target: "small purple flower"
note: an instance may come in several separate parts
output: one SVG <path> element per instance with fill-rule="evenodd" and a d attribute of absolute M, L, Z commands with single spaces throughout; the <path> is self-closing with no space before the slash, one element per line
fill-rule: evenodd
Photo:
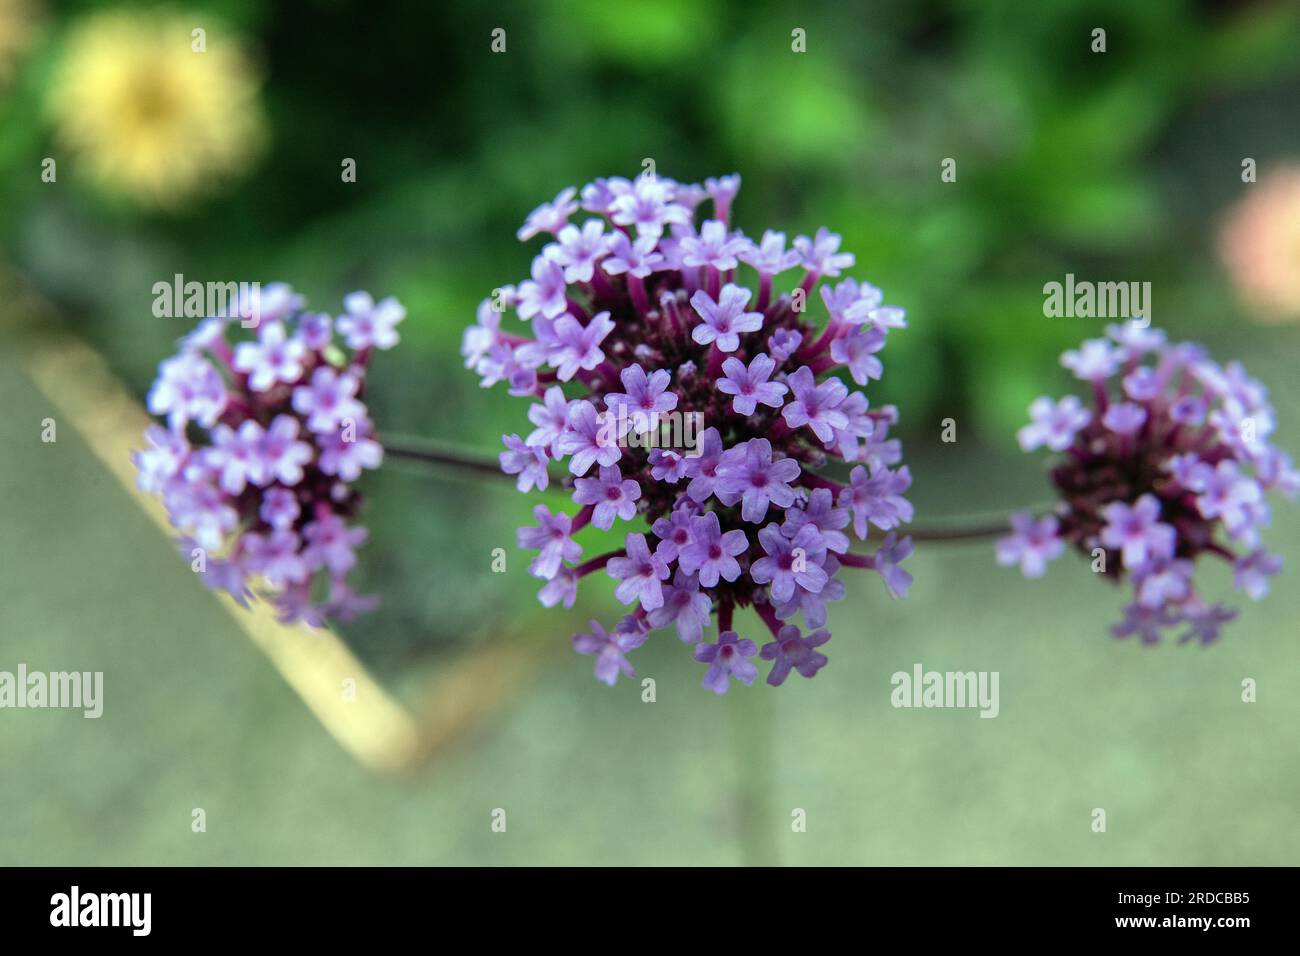
<path fill-rule="evenodd" d="M 531 269 L 532 278 L 521 283 L 518 290 L 517 312 L 520 318 L 527 320 L 537 316 L 553 320 L 565 314 L 567 309 L 567 288 L 563 266 L 545 254 L 534 257 Z"/>
<path fill-rule="evenodd" d="M 245 552 L 245 562 L 248 569 L 261 575 L 273 586 L 279 588 L 291 583 L 305 582 L 310 572 L 307 563 L 299 552 L 301 542 L 298 535 L 290 530 L 276 530 L 265 536 L 250 532 L 240 538 Z"/>
<path fill-rule="evenodd" d="M 767 229 L 758 244 L 751 244 L 737 256 L 761 274 L 775 276 L 800 264 L 801 260 L 800 253 L 794 249 L 786 250 L 786 233 Z"/>
<path fill-rule="evenodd" d="M 1208 406 L 1204 399 L 1198 396 L 1184 395 L 1176 400 L 1170 407 L 1169 413 L 1172 420 L 1180 424 L 1192 426 L 1199 426 L 1205 421 L 1208 411 Z"/>
<path fill-rule="evenodd" d="M 1107 335 L 1124 349 L 1126 356 L 1131 359 L 1139 358 L 1146 353 L 1164 348 L 1166 337 L 1163 331 L 1132 321 L 1108 325 L 1105 330 Z"/>
<path fill-rule="evenodd" d="M 749 244 L 744 238 L 729 237 L 725 223 L 718 220 L 710 220 L 703 223 L 698 236 L 686 236 L 681 239 L 681 252 L 683 264 L 689 267 L 701 267 L 706 266 L 722 271 L 735 269 L 739 264 L 737 255 L 746 250 Z"/>
<path fill-rule="evenodd" d="M 647 175 L 638 178 L 629 190 L 614 197 L 608 208 L 611 221 L 620 226 L 634 226 L 639 236 L 650 236 L 658 239 L 663 233 L 664 227 L 670 225 L 683 225 L 690 222 L 691 214 L 685 207 L 673 201 L 670 185 Z"/>
<path fill-rule="evenodd" d="M 201 547 L 208 551 L 218 551 L 224 537 L 236 528 L 240 515 L 229 502 L 228 497 L 215 486 L 204 481 L 188 481 L 169 485 L 164 492 L 164 503 L 171 521 L 178 529 L 194 538 Z"/>
<path fill-rule="evenodd" d="M 827 581 L 827 575 L 820 563 L 826 554 L 817 529 L 809 524 L 802 527 L 793 539 L 787 538 L 776 523 L 771 523 L 758 532 L 759 541 L 767 555 L 753 563 L 750 570 L 751 578 L 758 584 L 769 584 L 772 598 L 775 603 L 785 603 L 791 600 L 797 588 L 815 593 L 819 592 Z"/>
<path fill-rule="evenodd" d="M 480 304 L 477 311 L 477 320 L 475 324 L 467 327 L 462 337 L 461 354 L 464 358 L 464 367 L 476 371 L 480 376 L 484 374 L 483 365 L 495 346 L 504 345 L 500 331 L 501 313 L 495 310 L 491 299 L 485 299 Z"/>
<path fill-rule="evenodd" d="M 612 425 L 599 415 L 594 405 L 588 401 L 576 400 L 570 404 L 568 430 L 559 437 L 560 452 L 564 455 L 573 455 L 569 470 L 575 475 L 584 475 L 595 463 L 603 467 L 615 464 L 623 457 Z"/>
<path fill-rule="evenodd" d="M 1252 599 L 1258 601 L 1263 599 L 1269 592 L 1268 577 L 1275 575 L 1280 571 L 1283 565 L 1283 556 L 1269 553 L 1261 549 L 1257 549 L 1234 563 L 1234 587 L 1243 591 Z"/>
<path fill-rule="evenodd" d="M 847 335 L 833 341 L 831 345 L 831 355 L 834 360 L 848 366 L 854 380 L 858 385 L 865 386 L 871 379 L 880 379 L 884 373 L 881 361 L 873 355 L 885 346 L 885 334 L 881 329 L 874 327 L 858 327 Z"/>
<path fill-rule="evenodd" d="M 774 640 L 761 648 L 760 656 L 765 660 L 774 661 L 773 666 L 767 678 L 767 684 L 781 687 L 793 669 L 806 678 L 814 678 L 818 671 L 828 663 L 828 657 L 815 649 L 830 641 L 831 633 L 820 629 L 803 637 L 796 626 L 787 624 L 780 628 Z"/>
<path fill-rule="evenodd" d="M 1134 572 L 1133 579 L 1138 603 L 1148 607 L 1173 605 L 1183 601 L 1191 594 L 1191 582 L 1194 566 L 1191 561 L 1175 559 L 1165 559 L 1149 563 Z"/>
<path fill-rule="evenodd" d="M 325 351 L 331 345 L 333 329 L 333 319 L 326 313 L 305 313 L 299 319 L 297 325 L 300 338 L 309 349 L 319 352 Z"/>
<path fill-rule="evenodd" d="M 337 319 L 336 327 L 350 348 L 357 350 L 376 348 L 382 350 L 390 349 L 398 343 L 399 337 L 395 327 L 406 317 L 406 311 L 395 298 L 387 297 L 376 304 L 368 292 L 355 292 L 344 297 L 345 314 Z"/>
<path fill-rule="evenodd" d="M 1119 402 L 1109 406 L 1101 419 L 1103 425 L 1115 433 L 1121 435 L 1132 435 L 1137 433 L 1147 421 L 1147 412 L 1142 406 L 1129 402 Z"/>
<path fill-rule="evenodd" d="M 1079 350 L 1066 351 L 1061 358 L 1062 366 L 1073 372 L 1077 378 L 1086 381 L 1100 381 L 1113 375 L 1120 363 L 1120 357 L 1111 343 L 1104 339 L 1084 340 Z"/>
<path fill-rule="evenodd" d="M 868 399 L 862 392 L 854 391 L 835 409 L 845 416 L 847 423 L 845 427 L 833 429 L 832 441 L 824 443 L 827 449 L 834 449 L 847 461 L 859 460 L 859 439 L 870 439 L 876 430 L 877 426 L 868 409 Z"/>
<path fill-rule="evenodd" d="M 741 178 L 739 174 L 731 174 L 723 176 L 707 178 L 704 183 L 704 188 L 714 204 L 715 219 L 725 221 L 729 219 L 730 207 L 741 186 Z"/>
<path fill-rule="evenodd" d="M 1109 548 L 1121 550 L 1124 566 L 1131 571 L 1151 560 L 1172 557 L 1176 538 L 1174 527 L 1159 521 L 1161 510 L 1160 501 L 1152 494 L 1143 494 L 1131 506 L 1123 502 L 1113 502 L 1101 509 L 1107 525 L 1100 532 L 1101 543 Z"/>
<path fill-rule="evenodd" d="M 775 612 L 778 619 L 784 621 L 791 619 L 795 614 L 802 613 L 807 627 L 818 628 L 825 626 L 827 619 L 826 604 L 842 600 L 846 593 L 844 582 L 835 578 L 841 566 L 833 554 L 828 553 L 822 566 L 828 576 L 828 580 L 820 592 L 812 592 L 797 588 L 790 602 L 775 606 Z M 910 584 L 910 575 L 905 574 Z"/>
<path fill-rule="evenodd" d="M 1110 629 L 1114 637 L 1122 639 L 1137 634 L 1144 644 L 1158 644 L 1165 630 L 1179 624 L 1179 617 L 1163 606 L 1151 607 L 1135 602 L 1124 607 L 1124 619 Z"/>
<path fill-rule="evenodd" d="M 1218 603 L 1195 607 L 1184 612 L 1182 622 L 1188 625 L 1188 630 L 1179 637 L 1180 644 L 1193 640 L 1206 647 L 1218 640 L 1221 627 L 1238 617 L 1238 612 Z"/>
<path fill-rule="evenodd" d="M 573 200 L 577 190 L 573 186 L 562 190 L 552 202 L 539 205 L 528 215 L 524 224 L 517 232 L 517 236 L 520 241 L 526 241 L 543 232 L 558 233 L 566 224 L 569 216 L 578 210 L 578 205 Z"/>
<path fill-rule="evenodd" d="M 656 250 L 658 242 L 657 237 L 645 236 L 632 240 L 622 232 L 615 232 L 609 240 L 609 256 L 602 261 L 602 268 L 611 275 L 628 274 L 639 279 L 643 279 L 664 267 L 664 256 Z"/>
<path fill-rule="evenodd" d="M 672 584 L 664 588 L 664 604 L 660 607 L 648 613 L 647 618 L 652 628 L 659 628 L 674 624 L 682 641 L 688 643 L 697 643 L 702 640 L 704 627 L 708 624 L 712 609 L 712 602 L 708 596 L 700 592 L 698 580 L 679 569 Z"/>
<path fill-rule="evenodd" d="M 796 353 L 802 343 L 803 339 L 800 333 L 783 328 L 777 330 L 768 340 L 768 345 L 772 356 L 777 363 L 783 363 Z"/>
<path fill-rule="evenodd" d="M 561 458 L 561 440 L 568 425 L 571 403 L 565 399 L 562 389 L 558 386 L 552 386 L 545 391 L 542 404 L 533 404 L 528 411 L 528 418 L 536 427 L 525 440 L 528 445 L 546 449 L 553 458 Z"/>
<path fill-rule="evenodd" d="M 788 388 L 784 383 L 769 381 L 776 364 L 770 357 L 763 353 L 759 353 L 752 358 L 748 368 L 737 358 L 727 358 L 721 366 L 725 377 L 717 381 L 716 386 L 719 391 L 733 396 L 733 410 L 738 414 L 749 416 L 755 414 L 757 402 L 775 408 L 780 408 Z"/>
<path fill-rule="evenodd" d="M 266 463 L 262 451 L 264 431 L 256 421 L 250 419 L 243 422 L 237 431 L 224 424 L 218 424 L 211 432 L 213 444 L 204 455 L 205 462 L 215 471 L 221 489 L 231 495 L 239 495 L 248 483 L 263 485 L 268 481 Z"/>
<path fill-rule="evenodd" d="M 649 452 L 648 461 L 651 467 L 651 478 L 670 484 L 674 484 L 681 480 L 687 473 L 687 459 L 676 451 L 655 448 Z"/>
<path fill-rule="evenodd" d="M 258 516 L 275 530 L 292 528 L 301 513 L 301 508 L 296 494 L 287 488 L 272 487 L 264 494 Z"/>
<path fill-rule="evenodd" d="M 847 387 L 836 377 L 817 383 L 809 366 L 803 366 L 788 377 L 788 382 L 794 398 L 782 410 L 782 415 L 787 425 L 794 429 L 806 424 L 822 442 L 831 443 L 834 439 L 834 430 L 847 428 L 848 418 L 839 408 L 848 395 Z"/>
<path fill-rule="evenodd" d="M 573 500 L 579 504 L 595 506 L 591 524 L 602 530 L 610 530 L 616 518 L 630 520 L 636 515 L 636 500 L 641 497 L 641 487 L 634 479 L 624 479 L 617 465 L 600 467 L 597 478 L 576 478 Z"/>
<path fill-rule="evenodd" d="M 557 369 L 557 376 L 562 381 L 570 381 L 580 369 L 590 371 L 606 358 L 599 345 L 614 328 L 609 312 L 605 311 L 594 316 L 586 326 L 581 325 L 572 315 L 563 315 L 553 324 L 558 346 L 549 361 L 551 366 Z"/>
<path fill-rule="evenodd" d="M 268 480 L 274 479 L 287 486 L 293 486 L 302 481 L 305 468 L 315 455 L 311 445 L 299 439 L 299 421 L 291 415 L 278 415 L 263 434 L 261 445 L 262 460 Z M 349 481 L 355 480 L 356 474 L 349 477 L 339 469 L 340 476 Z M 323 459 L 320 468 L 325 471 Z M 380 447 L 372 442 L 375 448 Z"/>
<path fill-rule="evenodd" d="M 353 482 L 359 478 L 363 469 L 377 469 L 382 462 L 383 454 L 382 446 L 372 438 L 373 424 L 367 419 L 360 419 L 352 427 L 348 424 L 331 434 L 315 436 L 320 452 L 318 465 L 322 473 L 337 476 L 345 482 Z M 272 435 L 268 431 L 268 441 Z"/>
<path fill-rule="evenodd" d="M 210 557 L 206 563 L 206 567 L 198 572 L 201 583 L 211 590 L 224 592 L 230 595 L 240 607 L 248 609 L 254 595 L 248 584 L 248 579 L 239 562 Z M 195 542 L 187 539 L 181 539 L 181 553 L 188 561 Z"/>
<path fill-rule="evenodd" d="M 530 565 L 529 571 L 533 576 L 546 579 L 555 578 L 563 561 L 574 562 L 582 553 L 582 547 L 571 539 L 572 518 L 561 511 L 552 515 L 547 506 L 538 504 L 532 512 L 539 525 L 519 528 L 517 533 L 518 547 L 525 549 L 535 549 L 541 552 Z"/>
<path fill-rule="evenodd" d="M 1004 566 L 1019 564 L 1021 572 L 1026 578 L 1038 578 L 1045 574 L 1047 563 L 1063 554 L 1064 545 L 1058 536 L 1059 522 L 1056 517 L 1049 515 L 1040 518 L 1024 512 L 1011 515 L 1010 524 L 1014 533 L 999 540 L 996 547 L 998 564 Z"/>
<path fill-rule="evenodd" d="M 630 419 L 637 433 L 649 431 L 657 427 L 659 413 L 673 410 L 678 404 L 678 396 L 668 389 L 672 376 L 667 370 L 656 370 L 648 376 L 640 364 L 633 364 L 623 369 L 619 377 L 626 391 L 621 393 L 614 392 L 604 395 L 607 409 Z"/>
<path fill-rule="evenodd" d="M 679 550 L 677 554 L 680 569 L 689 574 L 697 574 L 701 585 L 708 588 L 716 586 L 720 578 L 729 582 L 735 581 L 741 575 L 741 569 L 735 557 L 748 551 L 749 543 L 743 530 L 735 529 L 722 533 L 717 513 L 711 511 L 690 519 L 691 540 L 687 546 Z"/>
<path fill-rule="evenodd" d="M 901 568 L 901 562 L 910 557 L 913 551 L 912 537 L 905 537 L 899 540 L 895 532 L 889 532 L 873 557 L 874 568 L 881 577 L 890 595 L 895 598 L 906 598 L 914 577 Z"/>
<path fill-rule="evenodd" d="M 611 212 L 614 201 L 620 196 L 631 192 L 633 187 L 630 181 L 622 177 L 612 177 L 608 178 L 598 178 L 581 189 L 582 208 L 590 212 L 607 215 Z"/>
<path fill-rule="evenodd" d="M 1123 378 L 1122 385 L 1125 393 L 1133 402 L 1146 403 L 1152 401 L 1160 394 L 1163 388 L 1162 378 L 1151 366 L 1139 366 Z"/>
<path fill-rule="evenodd" d="M 609 239 L 604 232 L 604 222 L 599 219 L 590 219 L 580 229 L 573 225 L 565 225 L 557 235 L 557 242 L 551 255 L 564 267 L 564 278 L 567 283 L 588 282 L 592 280 L 597 261 L 607 252 Z"/>
<path fill-rule="evenodd" d="M 852 278 L 847 278 L 832 287 L 828 284 L 822 286 L 821 295 L 828 312 L 833 320 L 859 326 L 868 321 L 871 313 L 883 302 L 883 292 L 868 283 L 860 284 Z"/>
<path fill-rule="evenodd" d="M 240 342 L 235 350 L 233 363 L 236 370 L 249 374 L 248 385 L 254 391 L 266 391 L 278 382 L 294 383 L 301 377 L 307 348 L 302 341 L 289 335 L 282 322 L 268 322 L 259 326 L 257 342 Z"/>
<path fill-rule="evenodd" d="M 1018 439 L 1021 449 L 1027 452 L 1044 445 L 1053 451 L 1060 452 L 1070 446 L 1078 432 L 1089 424 L 1093 414 L 1083 407 L 1077 396 L 1067 395 L 1057 403 L 1047 396 L 1036 398 L 1029 408 L 1031 423 L 1019 430 Z"/>
<path fill-rule="evenodd" d="M 870 471 L 874 472 L 898 464 L 902 459 L 901 444 L 898 439 L 889 439 L 887 436 L 889 424 L 876 418 L 873 424 L 872 434 L 867 439 L 857 457 Z"/>
<path fill-rule="evenodd" d="M 626 557 L 612 557 L 605 568 L 609 576 L 620 581 L 615 591 L 616 596 L 624 605 L 639 600 L 644 611 L 652 611 L 663 606 L 664 598 L 662 582 L 668 578 L 670 573 L 667 564 L 662 557 L 650 551 L 644 534 L 629 533 L 626 538 Z"/>
<path fill-rule="evenodd" d="M 804 268 L 810 272 L 821 276 L 833 278 L 841 275 L 841 270 L 853 267 L 856 258 L 850 253 L 842 253 L 838 252 L 842 240 L 840 236 L 823 227 L 818 229 L 813 239 L 803 236 L 795 237 L 794 247 L 800 254 Z"/>
<path fill-rule="evenodd" d="M 304 297 L 293 292 L 292 288 L 285 283 L 275 282 L 264 287 L 256 286 L 246 289 L 242 289 L 231 311 L 231 318 L 247 328 L 257 328 L 265 322 L 280 322 L 288 319 L 303 307 Z"/>
<path fill-rule="evenodd" d="M 751 297 L 750 291 L 729 283 L 722 287 L 717 302 L 705 290 L 696 290 L 689 303 L 704 321 L 692 328 L 691 332 L 694 342 L 703 345 L 714 344 L 721 352 L 733 352 L 739 348 L 739 334 L 757 331 L 762 328 L 763 318 L 761 313 L 744 311 Z"/>
<path fill-rule="evenodd" d="M 803 526 L 810 525 L 818 530 L 822 544 L 826 549 L 839 554 L 847 552 L 850 546 L 850 539 L 840 530 L 848 525 L 851 516 L 846 508 L 835 507 L 832 493 L 829 489 L 819 488 L 812 491 L 805 506 L 799 508 L 797 503 L 785 511 L 785 522 L 782 528 L 787 537 L 793 538 Z"/>
<path fill-rule="evenodd" d="M 703 680 L 703 687 L 720 695 L 727 693 L 732 676 L 748 686 L 757 675 L 757 667 L 749 659 L 758 652 L 753 640 L 739 638 L 735 631 L 726 631 L 719 635 L 718 643 L 702 643 L 695 645 L 694 656 L 696 661 L 710 665 Z"/>
<path fill-rule="evenodd" d="M 656 550 L 666 561 L 671 562 L 678 559 L 680 552 L 692 543 L 691 520 L 697 513 L 688 505 L 676 507 L 669 517 L 656 519 L 652 527 L 652 531 L 661 541 Z"/>
<path fill-rule="evenodd" d="M 573 569 L 565 567 L 561 567 L 553 578 L 547 581 L 538 592 L 539 601 L 544 607 L 551 608 L 561 604 L 566 608 L 570 608 L 576 603 L 578 579 Z"/>
<path fill-rule="evenodd" d="M 527 492 L 534 488 L 545 490 L 549 484 L 548 459 L 544 450 L 540 447 L 528 445 L 517 435 L 502 435 L 502 439 L 507 449 L 499 454 L 500 468 L 507 475 L 517 475 L 516 487 L 520 492 Z"/>
<path fill-rule="evenodd" d="M 736 454 L 729 461 L 725 456 L 718 466 L 716 488 L 719 493 L 738 497 L 742 502 L 742 519 L 758 524 L 765 518 L 770 504 L 780 508 L 787 508 L 794 501 L 794 491 L 788 486 L 800 476 L 799 464 L 789 457 L 772 461 L 772 445 L 767 439 L 757 438 L 731 449 Z"/>
<path fill-rule="evenodd" d="M 911 485 L 910 470 L 905 466 L 893 472 L 883 468 L 874 471 L 868 476 L 866 467 L 858 466 L 850 472 L 850 487 L 841 491 L 838 505 L 851 509 L 854 519 L 854 531 L 860 540 L 866 540 L 868 521 L 884 531 L 892 530 L 902 523 L 910 522 L 913 514 L 912 505 L 900 495 Z"/>
<path fill-rule="evenodd" d="M 142 451 L 135 451 L 132 456 L 139 472 L 136 485 L 143 491 L 156 494 L 161 492 L 180 471 L 191 449 L 184 435 L 152 424 L 147 428 L 145 435 L 150 447 Z"/>
<path fill-rule="evenodd" d="M 721 461 L 724 451 L 723 444 L 716 428 L 707 428 L 698 438 L 698 456 L 685 458 L 685 474 L 692 479 L 687 488 L 687 493 L 692 500 L 702 504 L 712 495 L 717 478 L 717 468 Z"/>
<path fill-rule="evenodd" d="M 313 372 L 309 385 L 301 385 L 293 390 L 292 404 L 295 411 L 307 417 L 307 428 L 314 432 L 330 432 L 337 428 L 341 420 L 347 418 L 357 419 L 365 413 L 365 407 L 355 398 L 360 382 L 348 373 L 340 374 L 331 366 L 320 366 Z"/>
<path fill-rule="evenodd" d="M 355 549 L 366 541 L 369 532 L 363 527 L 348 527 L 340 517 L 331 513 L 325 513 L 303 527 L 303 538 L 306 543 L 304 558 L 309 565 L 326 567 L 334 576 L 342 576 L 356 564 Z"/>
<path fill-rule="evenodd" d="M 1196 499 L 1197 507 L 1203 517 L 1221 519 L 1231 534 L 1250 525 L 1256 506 L 1263 496 L 1258 482 L 1242 474 L 1238 465 L 1231 461 L 1221 461 L 1212 471 L 1208 469 L 1200 473 L 1205 480 Z"/>
<path fill-rule="evenodd" d="M 590 634 L 578 634 L 573 637 L 573 646 L 578 653 L 597 655 L 594 671 L 596 679 L 610 686 L 615 686 L 619 672 L 630 678 L 635 675 L 635 670 L 625 657 L 626 653 L 642 645 L 646 639 L 648 633 L 637 625 L 620 626 L 611 634 L 606 633 L 600 624 L 594 620 L 590 622 L 592 630 Z"/>

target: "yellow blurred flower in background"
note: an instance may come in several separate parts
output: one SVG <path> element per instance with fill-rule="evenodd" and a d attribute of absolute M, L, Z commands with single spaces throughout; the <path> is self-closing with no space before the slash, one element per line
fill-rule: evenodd
<path fill-rule="evenodd" d="M 12 77 L 17 58 L 24 52 L 33 40 L 39 12 L 33 0 L 0 0 L 0 92 L 4 91 Z"/>
<path fill-rule="evenodd" d="M 267 141 L 267 125 L 259 94 L 260 80 L 246 50 L 205 14 L 116 10 L 92 15 L 74 26 L 52 84 L 48 104 L 62 145 L 70 149 L 103 186 L 150 205 L 174 208 L 211 191 L 245 169 L 259 156 Z"/>
<path fill-rule="evenodd" d="M 1291 166 L 1283 169 L 1249 187 L 1248 196 L 1234 207 L 1220 232 L 1219 250 L 1242 300 L 1265 321 L 1292 321 L 1300 319 L 1300 167 Z"/>

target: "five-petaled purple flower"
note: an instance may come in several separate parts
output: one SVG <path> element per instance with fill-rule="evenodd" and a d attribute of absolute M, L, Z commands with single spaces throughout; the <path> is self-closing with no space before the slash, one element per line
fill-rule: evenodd
<path fill-rule="evenodd" d="M 691 334 L 694 341 L 702 345 L 714 344 L 720 352 L 735 352 L 740 346 L 740 334 L 755 332 L 763 328 L 763 313 L 744 311 L 752 295 L 748 290 L 729 283 L 722 289 L 717 301 L 704 290 L 696 290 L 689 303 L 703 321 L 693 327 Z"/>
<path fill-rule="evenodd" d="M 824 630 L 818 630 L 803 637 L 795 625 L 785 625 L 780 628 L 773 641 L 763 646 L 760 655 L 763 659 L 773 661 L 774 665 L 766 681 L 773 686 L 781 686 L 793 669 L 806 678 L 813 678 L 829 659 L 816 649 L 830 640 L 831 634 Z"/>
<path fill-rule="evenodd" d="M 748 659 L 755 655 L 757 648 L 751 639 L 740 639 L 735 631 L 728 630 L 720 634 L 718 643 L 700 643 L 695 646 L 694 655 L 696 661 L 709 665 L 701 686 L 720 695 L 726 693 L 732 676 L 748 686 L 757 675 L 757 667 Z"/>
<path fill-rule="evenodd" d="M 768 381 L 777 363 L 764 353 L 757 353 L 747 367 L 737 358 L 728 358 L 722 363 L 723 378 L 716 383 L 719 391 L 733 396 L 732 407 L 737 414 L 748 416 L 754 415 L 758 402 L 774 408 L 780 408 L 788 388 L 784 383 Z"/>

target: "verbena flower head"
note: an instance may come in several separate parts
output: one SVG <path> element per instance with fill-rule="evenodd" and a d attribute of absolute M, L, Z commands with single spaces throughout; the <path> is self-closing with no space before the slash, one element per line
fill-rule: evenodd
<path fill-rule="evenodd" d="M 1260 548 L 1261 531 L 1271 520 L 1266 494 L 1275 490 L 1294 500 L 1300 481 L 1289 457 L 1268 441 L 1276 422 L 1264 388 L 1236 362 L 1218 366 L 1194 343 L 1168 344 L 1162 332 L 1132 323 L 1107 327 L 1107 338 L 1090 340 L 1062 355 L 1062 364 L 1088 385 L 1091 408 L 1074 396 L 1036 399 L 1030 407 L 1031 422 L 1018 435 L 1026 452 L 1043 446 L 1063 454 L 1049 474 L 1061 501 L 1055 514 L 1036 518 L 1025 513 L 1012 517 L 1013 534 L 998 543 L 998 563 L 1019 566 L 1026 577 L 1038 577 L 1069 543 L 1093 560 L 1093 568 L 1132 587 L 1131 601 L 1112 633 L 1120 639 L 1135 635 L 1151 645 L 1173 630 L 1181 641 L 1213 642 L 1236 611 L 1203 599 L 1193 580 L 1197 560 L 1206 555 L 1229 563 L 1236 587 L 1255 600 L 1267 594 L 1269 577 L 1280 569 L 1282 559 Z"/>
<path fill-rule="evenodd" d="M 893 532 L 913 514 L 904 494 L 911 481 L 897 441 L 886 436 L 898 413 L 891 405 L 875 409 L 837 373 L 862 386 L 883 374 L 878 354 L 890 330 L 906 326 L 903 310 L 885 305 L 879 288 L 839 276 L 855 262 L 826 228 L 787 244 L 785 233 L 768 230 L 757 243 L 729 225 L 740 177 L 719 177 L 699 186 L 646 176 L 604 179 L 561 193 L 529 214 L 518 237 L 550 236 L 521 283 L 496 290 L 463 338 L 462 354 L 486 387 L 505 382 L 513 395 L 531 397 L 531 428 L 503 436 L 502 467 L 524 491 L 559 487 L 574 503 L 568 512 L 536 506 L 537 525 L 519 529 L 519 547 L 537 551 L 529 572 L 546 582 L 538 596 L 545 606 L 573 606 L 580 580 L 601 571 L 618 582 L 614 594 L 631 611 L 609 632 L 596 623 L 573 642 L 580 652 L 597 655 L 596 676 L 608 684 L 634 672 L 626 657 L 653 630 L 672 628 L 707 668 L 702 684 L 720 694 L 736 679 L 750 684 L 759 660 L 772 662 L 768 683 L 780 686 L 792 672 L 812 678 L 826 661 L 826 603 L 844 597 L 839 571 L 846 566 L 876 570 L 891 596 L 904 596 L 912 578 L 899 566 L 912 547 Z M 617 550 L 584 559 L 577 535 L 589 525 L 606 531 L 631 521 Z M 773 637 L 763 648 L 732 629 L 735 608 L 753 606 Z M 875 554 L 851 554 L 845 528 L 866 540 L 870 524 L 889 534 Z M 832 459 L 849 463 L 850 483 L 835 482 L 821 473 Z M 828 315 L 814 320 L 805 309 L 821 299 Z M 560 463 L 568 474 L 554 484 L 546 465 Z M 711 643 L 704 633 L 717 615 L 717 636 Z M 793 622 L 801 615 L 807 635 Z"/>
<path fill-rule="evenodd" d="M 329 618 L 347 619 L 374 606 L 375 598 L 355 594 L 346 580 L 368 531 L 356 522 L 362 501 L 354 485 L 364 470 L 378 468 L 383 456 L 363 398 L 367 366 L 374 349 L 386 349 L 397 343 L 396 327 L 405 310 L 391 297 L 377 304 L 364 292 L 347 296 L 341 317 L 305 312 L 302 298 L 278 283 L 236 306 L 234 319 L 209 318 L 181 342 L 179 353 L 163 362 L 148 397 L 149 410 L 167 421 L 147 430 L 148 449 L 134 453 L 140 488 L 159 495 L 180 535 L 180 549 L 207 586 L 226 591 L 244 605 L 255 591 L 274 602 L 282 620 L 319 625 Z"/>

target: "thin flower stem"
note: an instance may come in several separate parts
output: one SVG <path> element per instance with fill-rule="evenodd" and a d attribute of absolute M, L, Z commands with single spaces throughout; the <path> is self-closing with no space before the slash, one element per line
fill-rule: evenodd
<path fill-rule="evenodd" d="M 761 604 L 755 603 L 754 608 L 758 615 L 766 625 L 775 639 L 778 635 L 781 627 L 781 623 L 776 616 L 774 608 L 769 604 Z"/>
<path fill-rule="evenodd" d="M 444 448 L 434 448 L 409 444 L 403 439 L 398 439 L 388 436 L 381 436 L 380 441 L 387 455 L 398 459 L 434 465 L 445 466 L 469 472 L 507 478 L 496 461 L 472 452 L 465 452 Z"/>
<path fill-rule="evenodd" d="M 603 569 L 612 558 L 625 556 L 625 549 L 617 549 L 597 556 L 580 565 L 574 569 L 575 577 L 582 578 L 588 574 Z"/>
<path fill-rule="evenodd" d="M 507 479 L 513 477 L 503 473 L 496 462 L 477 453 L 417 445 L 407 440 L 384 436 L 380 439 L 387 454 L 395 458 Z M 999 517 L 971 523 L 934 526 L 901 527 L 897 530 L 900 536 L 911 536 L 915 541 L 950 542 L 995 538 L 1008 533 L 1008 518 Z M 805 473 L 804 478 L 813 478 L 808 485 L 839 490 L 844 486 L 818 476 L 810 476 Z M 557 474 L 553 473 L 550 488 L 565 491 Z M 1030 510 L 1047 510 L 1043 508 Z"/>
<path fill-rule="evenodd" d="M 947 527 L 902 527 L 897 530 L 900 536 L 911 536 L 914 540 L 937 542 L 984 539 L 1004 536 L 1009 533 L 1009 520 L 1005 518 L 991 519 L 983 523 L 964 525 L 955 525 Z"/>

